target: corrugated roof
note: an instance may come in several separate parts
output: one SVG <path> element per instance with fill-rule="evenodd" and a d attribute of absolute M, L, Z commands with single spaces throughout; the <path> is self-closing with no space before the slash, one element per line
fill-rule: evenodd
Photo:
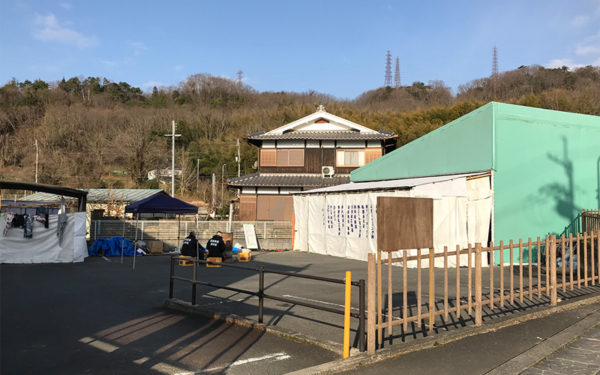
<path fill-rule="evenodd" d="M 355 131 L 293 131 L 280 134 L 254 133 L 247 135 L 247 139 L 252 140 L 380 140 L 396 138 L 398 136 L 392 132 L 383 131 L 376 133 L 363 133 Z"/>
<path fill-rule="evenodd" d="M 378 190 L 401 189 L 405 189 L 427 184 L 435 183 L 484 174 L 488 172 L 472 172 L 474 173 L 469 173 L 449 175 L 443 175 L 423 177 L 377 181 L 363 182 L 353 182 L 345 184 L 306 191 L 297 194 L 339 193 L 342 192 L 348 192 L 366 190 Z"/>
<path fill-rule="evenodd" d="M 105 202 L 116 199 L 126 202 L 136 202 L 162 192 L 162 189 L 81 189 L 88 192 L 87 199 L 87 203 L 94 203 Z M 19 201 L 56 202 L 60 201 L 60 195 L 38 192 L 21 198 L 20 197 Z M 73 198 L 65 198 L 69 200 Z"/>
<path fill-rule="evenodd" d="M 265 187 L 316 187 L 337 185 L 346 183 L 350 180 L 348 175 L 342 175 L 326 178 L 319 174 L 263 174 L 256 173 L 248 175 L 234 178 L 227 181 L 229 186 L 242 187 L 260 186 Z"/>

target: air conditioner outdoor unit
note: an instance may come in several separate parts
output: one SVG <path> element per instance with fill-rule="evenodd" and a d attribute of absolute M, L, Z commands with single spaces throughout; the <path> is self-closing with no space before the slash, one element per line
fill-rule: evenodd
<path fill-rule="evenodd" d="M 333 176 L 335 172 L 333 166 L 322 166 L 322 176 L 325 177 L 329 177 L 329 178 L 333 177 Z"/>

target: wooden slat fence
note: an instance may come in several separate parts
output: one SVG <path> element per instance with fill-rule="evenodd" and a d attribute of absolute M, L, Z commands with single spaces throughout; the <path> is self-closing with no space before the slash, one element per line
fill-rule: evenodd
<path fill-rule="evenodd" d="M 450 321 L 473 321 L 475 325 L 482 325 L 483 316 L 492 316 L 502 311 L 513 311 L 543 304 L 556 305 L 559 300 L 571 297 L 576 290 L 580 294 L 590 292 L 586 288 L 600 284 L 600 253 L 598 232 L 559 237 L 553 236 L 495 244 L 491 242 L 486 248 L 479 244 L 452 248 L 444 247 L 442 252 L 436 252 L 432 249 L 420 249 L 413 255 L 416 250 L 378 251 L 377 257 L 369 257 L 369 269 L 376 269 L 376 280 L 369 280 L 369 285 L 376 286 L 376 296 L 367 296 L 374 302 L 368 312 L 368 318 L 373 328 L 368 332 L 369 344 L 368 351 L 375 352 L 375 336 L 379 346 L 394 337 L 394 328 L 399 326 L 402 336 L 411 328 L 429 332 L 445 326 Z M 443 258 L 443 267 L 435 268 L 436 258 Z M 457 266 L 452 268 L 448 266 L 450 259 L 454 259 Z M 384 284 L 387 290 L 387 302 L 383 296 Z M 383 266 L 387 266 L 386 276 L 382 276 Z M 397 280 L 392 279 L 395 272 Z"/>

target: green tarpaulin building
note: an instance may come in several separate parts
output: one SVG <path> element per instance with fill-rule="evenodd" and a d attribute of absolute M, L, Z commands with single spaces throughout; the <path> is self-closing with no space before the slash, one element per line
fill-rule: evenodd
<path fill-rule="evenodd" d="M 493 206 L 491 225 L 491 235 L 494 242 L 541 236 L 548 234 L 576 233 L 579 229 L 577 219 L 581 209 L 598 209 L 600 202 L 600 117 L 492 102 L 352 172 L 351 177 L 352 182 L 385 180 L 414 177 L 444 175 L 490 170 L 492 174 Z"/>

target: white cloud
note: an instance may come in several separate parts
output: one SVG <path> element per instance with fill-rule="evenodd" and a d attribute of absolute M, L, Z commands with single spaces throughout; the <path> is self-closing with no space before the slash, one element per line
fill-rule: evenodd
<path fill-rule="evenodd" d="M 144 51 L 148 49 L 146 45 L 142 42 L 129 42 L 129 45 L 132 49 L 134 57 L 139 55 Z"/>
<path fill-rule="evenodd" d="M 118 65 L 119 64 L 115 61 L 111 60 L 100 60 L 100 63 L 106 68 L 112 68 Z"/>
<path fill-rule="evenodd" d="M 578 55 L 589 55 L 600 54 L 600 47 L 589 45 L 583 46 L 585 45 L 578 45 L 575 52 Z"/>
<path fill-rule="evenodd" d="M 564 59 L 554 59 L 550 61 L 547 65 L 548 68 L 560 68 L 564 66 L 568 67 L 571 70 L 576 68 L 580 68 L 586 65 L 576 63 L 571 60 L 571 59 L 566 58 Z"/>
<path fill-rule="evenodd" d="M 184 66 L 182 65 L 176 65 L 174 68 L 175 71 L 179 71 L 183 70 Z"/>
<path fill-rule="evenodd" d="M 59 5 L 60 6 L 63 8 L 67 10 L 70 10 L 72 8 L 72 4 L 65 2 L 60 2 Z"/>
<path fill-rule="evenodd" d="M 600 66 L 600 58 L 599 58 L 593 62 L 592 65 L 595 66 Z"/>
<path fill-rule="evenodd" d="M 586 26 L 590 19 L 590 17 L 589 16 L 579 15 L 574 18 L 571 23 L 571 26 L 575 28 L 581 28 L 585 26 Z"/>
<path fill-rule="evenodd" d="M 60 24 L 55 15 L 51 13 L 47 16 L 35 15 L 33 35 L 36 39 L 46 42 L 57 42 L 76 46 L 81 48 L 95 46 L 98 42 L 96 38 L 86 36 L 81 33 Z"/>

